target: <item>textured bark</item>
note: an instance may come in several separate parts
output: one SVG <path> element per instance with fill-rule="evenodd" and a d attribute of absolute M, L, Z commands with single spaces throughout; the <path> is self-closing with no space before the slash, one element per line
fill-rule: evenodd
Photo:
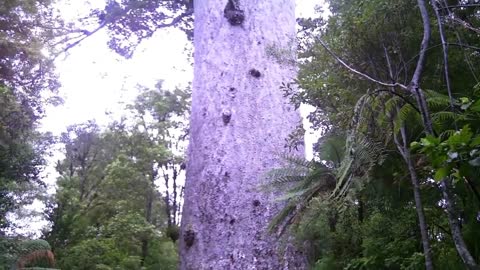
<path fill-rule="evenodd" d="M 450 179 L 445 179 L 440 183 L 440 187 L 442 191 L 443 196 L 448 219 L 452 235 L 452 238 L 455 244 L 455 246 L 460 257 L 464 263 L 467 268 L 471 270 L 476 270 L 480 269 L 475 260 L 471 254 L 463 238 L 461 230 L 461 221 L 459 218 L 455 205 L 455 201 L 451 194 L 451 186 Z"/>
<path fill-rule="evenodd" d="M 280 241 L 267 232 L 268 223 L 281 206 L 273 200 L 277 195 L 260 191 L 258 187 L 270 169 L 280 166 L 277 154 L 285 150 L 286 138 L 300 120 L 299 114 L 292 107 L 279 88 L 282 82 L 289 82 L 295 75 L 294 57 L 295 18 L 294 14 L 295 0 L 235 0 L 196 0 L 195 5 L 195 59 L 190 137 L 186 177 L 185 196 L 180 243 L 181 269 L 306 269 L 304 257 L 290 244 Z M 242 10 L 227 13 L 223 10 L 227 7 L 237 7 Z M 275 48 L 280 54 L 271 53 Z"/>
<path fill-rule="evenodd" d="M 409 172 L 412 184 L 414 195 L 415 207 L 418 219 L 422 242 L 425 260 L 425 264 L 426 270 L 434 270 L 432 252 L 428 235 L 428 228 L 421 196 L 420 187 L 420 183 L 412 160 L 410 151 L 408 147 L 407 140 L 407 134 L 405 126 L 401 126 L 400 133 L 402 141 L 401 144 L 395 135 L 395 142 L 399 151 L 408 167 Z M 397 112 L 398 114 L 398 107 Z"/>

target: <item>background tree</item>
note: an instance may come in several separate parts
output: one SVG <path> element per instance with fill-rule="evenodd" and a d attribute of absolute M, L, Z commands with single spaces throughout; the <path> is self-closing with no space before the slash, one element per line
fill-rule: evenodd
<path fill-rule="evenodd" d="M 0 5 L 0 235 L 4 237 L 5 229 L 11 226 L 7 219 L 8 214 L 31 201 L 44 182 L 38 176 L 44 164 L 44 156 L 47 152 L 47 146 L 51 141 L 48 136 L 42 135 L 35 130 L 39 120 L 43 115 L 43 109 L 46 103 L 59 101 L 55 94 L 59 85 L 54 72 L 52 61 L 42 53 L 50 49 L 47 41 L 51 38 L 53 33 L 49 28 L 53 21 L 50 10 L 52 1 L 3 1 Z"/>
<path fill-rule="evenodd" d="M 57 183 L 59 187 L 50 207 L 49 218 L 52 223 L 52 228 L 46 236 L 58 258 L 58 267 L 70 269 L 118 269 L 170 269 L 175 268 L 177 257 L 174 244 L 177 224 L 174 219 L 175 202 L 180 201 L 178 190 L 182 189 L 180 183 L 176 183 L 177 191 L 173 192 L 172 186 L 164 187 L 165 176 L 171 177 L 170 172 L 161 173 L 162 168 L 181 168 L 181 151 L 177 156 L 172 153 L 172 146 L 181 135 L 183 126 L 183 116 L 187 113 L 188 91 L 176 90 L 171 92 L 161 89 L 161 83 L 154 90 L 142 88 L 141 92 L 136 101 L 127 107 L 132 111 L 130 117 L 118 122 L 112 123 L 106 130 L 102 130 L 93 122 L 69 128 L 63 137 L 67 157 L 58 164 L 57 168 L 61 176 Z M 178 197 L 173 199 L 171 192 Z M 94 250 L 102 250 L 101 254 Z M 164 199 L 168 194 L 169 200 Z"/>

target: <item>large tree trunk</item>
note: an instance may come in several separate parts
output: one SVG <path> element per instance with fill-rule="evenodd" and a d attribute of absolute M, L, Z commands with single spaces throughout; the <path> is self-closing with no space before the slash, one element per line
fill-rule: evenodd
<path fill-rule="evenodd" d="M 296 252 L 292 245 L 279 241 L 267 231 L 268 222 L 278 212 L 280 205 L 274 201 L 275 195 L 261 191 L 257 188 L 269 170 L 279 166 L 278 153 L 285 151 L 286 139 L 300 120 L 299 115 L 288 102 L 279 88 L 282 82 L 289 82 L 295 75 L 295 29 L 294 0 L 196 0 L 195 5 L 195 60 L 190 137 L 186 178 L 185 197 L 180 244 L 181 269 L 305 269 L 303 256 Z"/>

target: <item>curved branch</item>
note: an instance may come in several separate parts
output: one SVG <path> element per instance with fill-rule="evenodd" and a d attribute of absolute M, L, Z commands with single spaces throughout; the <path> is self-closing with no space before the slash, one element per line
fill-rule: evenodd
<path fill-rule="evenodd" d="M 367 74 L 361 72 L 357 70 L 349 65 L 332 51 L 320 38 L 317 38 L 317 40 L 328 53 L 338 62 L 343 66 L 353 73 L 358 75 L 372 82 L 383 86 L 390 87 L 400 87 L 404 89 L 408 89 L 406 88 L 408 87 L 400 83 L 386 83 L 373 78 Z"/>
<path fill-rule="evenodd" d="M 439 6 L 436 0 L 434 0 L 430 3 L 432 4 L 437 21 L 442 47 L 443 56 L 444 64 L 444 72 L 447 91 L 449 97 L 450 107 L 452 112 L 454 112 L 454 102 L 452 93 L 451 88 L 451 84 L 449 76 L 448 48 L 448 46 L 445 34 L 444 28 L 442 23 L 440 14 L 439 10 Z M 455 119 L 454 123 L 455 129 L 458 130 L 457 123 Z"/>
<path fill-rule="evenodd" d="M 57 54 L 53 57 L 55 58 L 62 53 L 65 53 L 71 49 L 76 46 L 89 37 L 93 35 L 103 28 L 109 24 L 115 23 L 116 19 L 108 22 L 102 22 L 98 27 L 91 31 L 83 30 L 79 30 L 75 32 L 80 32 L 84 34 L 84 35 L 74 42 L 70 44 L 69 44 Z M 156 29 L 164 28 L 176 25 L 178 23 L 184 18 L 193 14 L 193 9 L 188 9 L 183 13 L 175 17 L 168 23 L 160 24 L 156 25 Z M 125 11 L 124 15 L 125 14 L 129 11 Z"/>
<path fill-rule="evenodd" d="M 426 52 L 427 52 L 430 40 L 431 32 L 429 17 L 425 2 L 424 0 L 417 0 L 422 19 L 423 25 L 423 36 L 421 44 L 420 49 L 419 57 L 417 63 L 412 79 L 409 85 L 409 89 L 414 95 L 417 101 L 421 114 L 424 126 L 427 134 L 433 134 L 433 127 L 425 97 L 423 92 L 420 87 L 420 80 L 425 67 L 426 59 Z"/>

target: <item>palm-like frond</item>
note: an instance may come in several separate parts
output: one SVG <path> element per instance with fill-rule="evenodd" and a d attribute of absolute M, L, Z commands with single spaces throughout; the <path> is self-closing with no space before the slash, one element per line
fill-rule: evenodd
<path fill-rule="evenodd" d="M 312 198 L 318 194 L 332 189 L 334 185 L 335 181 L 333 170 L 321 162 L 315 161 L 310 161 L 293 156 L 283 155 L 282 158 L 287 161 L 287 166 L 282 168 L 275 169 L 269 172 L 267 176 L 268 182 L 266 187 L 271 187 L 282 188 L 286 190 L 285 194 L 276 200 L 287 200 L 286 206 L 275 216 L 270 225 L 270 231 L 277 230 L 277 234 L 280 236 L 289 225 L 299 219 L 301 215 Z"/>
<path fill-rule="evenodd" d="M 342 207 L 346 207 L 355 201 L 356 193 L 361 190 L 370 179 L 371 171 L 384 161 L 386 153 L 385 146 L 389 139 L 378 135 L 371 129 L 373 120 L 373 128 L 391 128 L 395 134 L 405 125 L 416 126 L 416 122 L 421 123 L 420 115 L 413 102 L 396 95 L 385 95 L 373 96 L 367 93 L 359 99 L 355 106 L 350 128 L 345 138 L 333 137 L 326 137 L 320 141 L 321 145 L 317 149 L 323 162 L 311 161 L 296 157 L 288 156 L 282 156 L 289 163 L 286 167 L 273 170 L 268 174 L 269 186 L 286 188 L 286 193 L 278 200 L 287 200 L 287 204 L 273 220 L 270 226 L 271 230 L 277 229 L 280 236 L 288 226 L 298 220 L 312 199 L 323 194 L 326 200 L 334 203 L 338 211 L 342 211 Z M 432 109 L 433 122 L 442 123 L 461 120 L 461 115 L 443 110 L 450 105 L 448 96 L 429 91 L 427 95 L 427 102 Z M 325 164 L 334 164 L 329 166 Z"/>
<path fill-rule="evenodd" d="M 426 100 L 428 106 L 431 111 L 440 111 L 447 110 L 450 106 L 450 99 L 448 96 L 435 91 L 429 90 L 427 90 L 423 92 L 425 92 Z"/>
<path fill-rule="evenodd" d="M 374 166 L 383 162 L 384 158 L 384 147 L 383 143 L 372 141 L 364 137 L 361 138 L 351 142 L 353 143 L 347 148 L 348 152 L 345 157 L 340 168 L 336 172 L 337 180 L 335 188 L 330 196 L 333 199 L 339 199 L 345 196 L 347 192 L 351 190 L 352 185 L 355 182 L 365 182 L 369 180 L 370 173 Z"/>
<path fill-rule="evenodd" d="M 462 115 L 451 111 L 442 111 L 438 112 L 432 113 L 432 120 L 435 124 L 440 125 L 444 122 L 451 121 L 460 121 L 465 120 L 465 116 Z"/>

